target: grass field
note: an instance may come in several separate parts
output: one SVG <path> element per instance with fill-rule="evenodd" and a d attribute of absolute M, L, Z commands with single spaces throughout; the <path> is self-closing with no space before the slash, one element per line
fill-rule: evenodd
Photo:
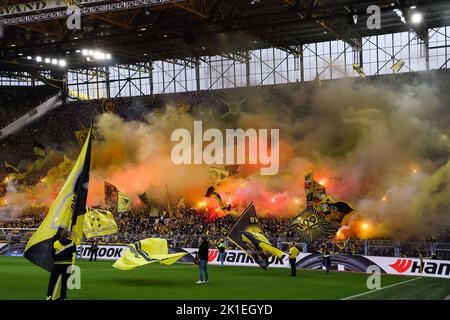
<path fill-rule="evenodd" d="M 81 269 L 81 290 L 69 290 L 68 299 L 223 299 L 342 299 L 356 296 L 351 299 L 444 299 L 450 295 L 450 280 L 386 275 L 382 276 L 381 284 L 384 289 L 360 295 L 369 291 L 366 286 L 367 274 L 340 272 L 333 272 L 328 275 L 321 271 L 299 270 L 296 278 L 289 277 L 289 269 L 272 268 L 266 271 L 250 267 L 226 267 L 222 269 L 209 265 L 210 283 L 206 285 L 195 284 L 198 276 L 197 269 L 192 265 L 177 264 L 170 266 L 154 264 L 138 268 L 131 271 L 119 271 L 112 267 L 112 261 L 100 261 L 93 263 L 81 260 L 77 262 Z M 49 273 L 34 265 L 24 258 L 16 257 L 0 257 L 0 299 L 32 299 L 43 300 L 45 296 Z"/>

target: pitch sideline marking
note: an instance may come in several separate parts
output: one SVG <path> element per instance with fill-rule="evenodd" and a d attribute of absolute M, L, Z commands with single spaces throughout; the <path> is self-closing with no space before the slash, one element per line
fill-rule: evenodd
<path fill-rule="evenodd" d="M 365 292 L 355 295 L 343 298 L 340 300 L 348 300 L 361 296 L 372 293 L 376 292 L 389 288 L 402 284 L 403 284 L 414 281 L 422 278 L 420 277 L 415 277 L 417 278 L 407 280 L 397 283 L 378 289 Z"/>

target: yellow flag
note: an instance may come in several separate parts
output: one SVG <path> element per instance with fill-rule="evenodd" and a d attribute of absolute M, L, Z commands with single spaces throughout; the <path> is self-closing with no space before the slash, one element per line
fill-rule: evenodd
<path fill-rule="evenodd" d="M 86 211 L 86 204 L 88 189 L 90 165 L 91 145 L 91 133 L 89 132 L 88 136 L 80 153 L 66 181 L 57 197 L 51 206 L 47 215 L 37 230 L 29 240 L 25 249 L 24 256 L 32 262 L 48 271 L 52 270 L 54 260 L 51 253 L 54 241 L 64 229 L 72 232 L 72 240 L 76 245 L 80 244 L 83 235 L 84 215 Z"/>
<path fill-rule="evenodd" d="M 394 71 L 395 72 L 399 72 L 404 65 L 405 65 L 405 61 L 401 59 L 399 59 L 399 61 L 398 59 L 390 69 Z"/>
<path fill-rule="evenodd" d="M 122 270 L 130 270 L 135 268 L 141 266 L 159 261 L 161 264 L 170 265 L 174 263 L 188 253 L 185 252 L 169 254 L 168 251 L 167 240 L 159 238 L 147 238 L 129 245 L 121 257 L 113 265 L 113 267 Z"/>
<path fill-rule="evenodd" d="M 113 234 L 118 232 L 118 228 L 113 216 L 112 213 L 106 210 L 87 208 L 87 210 L 84 221 L 84 233 L 87 239 L 92 237 L 108 235 L 109 234 Z"/>
<path fill-rule="evenodd" d="M 4 166 L 6 170 L 7 174 L 20 174 L 20 171 L 15 167 L 9 163 L 5 161 L 4 162 Z"/>
<path fill-rule="evenodd" d="M 121 192 L 119 192 L 118 195 L 118 212 L 122 213 L 123 212 L 128 212 L 130 209 L 131 203 L 131 199 L 125 194 Z"/>
<path fill-rule="evenodd" d="M 96 141 L 96 134 L 94 130 L 92 129 L 80 129 L 82 130 L 75 131 L 75 134 L 77 141 L 81 147 L 85 142 L 85 141 L 87 137 L 89 133 L 94 141 L 95 139 Z"/>
<path fill-rule="evenodd" d="M 48 171 L 47 176 L 48 177 L 54 177 L 58 178 L 63 177 L 67 177 L 72 169 L 73 165 L 74 165 L 74 161 L 70 160 L 65 154 L 64 156 L 64 161 L 59 164 L 58 166 L 53 168 Z"/>
<path fill-rule="evenodd" d="M 362 67 L 357 64 L 353 64 L 353 70 L 360 75 L 363 80 L 364 78 L 365 80 L 366 76 L 365 72 L 364 72 Z"/>
<path fill-rule="evenodd" d="M 86 138 L 86 134 L 87 134 L 86 130 L 82 129 L 84 130 L 81 130 L 75 131 L 75 135 L 78 143 L 80 144 L 78 145 L 82 145 L 84 142 Z"/>
<path fill-rule="evenodd" d="M 154 207 L 152 207 L 150 211 L 150 216 L 153 217 L 157 217 L 159 215 L 159 211 L 158 208 Z"/>
<path fill-rule="evenodd" d="M 228 235 L 228 239 L 238 247 L 248 253 L 261 268 L 266 269 L 269 265 L 268 259 L 270 255 L 274 255 L 280 258 L 282 257 L 282 251 L 274 247 L 264 235 L 258 220 L 255 207 L 252 202 L 240 216 Z"/>
<path fill-rule="evenodd" d="M 281 259 L 283 255 L 283 252 L 279 249 L 267 243 L 263 242 L 262 241 L 259 245 L 259 246 L 266 254 L 270 254 L 269 253 Z"/>
<path fill-rule="evenodd" d="M 34 140 L 33 143 L 33 150 L 35 154 L 41 156 L 41 157 L 45 157 L 46 153 L 45 147 L 40 143 L 38 141 Z"/>
<path fill-rule="evenodd" d="M 176 210 L 177 208 L 177 214 L 180 214 L 180 211 L 185 209 L 186 205 L 185 204 L 185 198 L 183 196 L 179 196 L 178 200 L 177 201 L 177 205 Z"/>
<path fill-rule="evenodd" d="M 69 89 L 69 94 L 71 97 L 75 97 L 80 99 L 81 100 L 89 100 L 89 97 L 86 95 L 80 92 L 72 90 Z"/>
<path fill-rule="evenodd" d="M 264 234 L 257 232 L 242 232 L 242 237 L 245 242 L 247 242 L 252 245 L 257 244 L 259 248 L 263 251 L 264 254 L 268 255 L 272 254 L 279 258 L 282 258 L 283 252 L 279 249 L 271 245 L 270 241 L 266 238 Z"/>
<path fill-rule="evenodd" d="M 225 169 L 214 167 L 210 167 L 209 170 L 209 176 L 212 181 L 216 184 L 219 184 L 227 179 L 229 175 L 229 171 L 228 171 Z"/>

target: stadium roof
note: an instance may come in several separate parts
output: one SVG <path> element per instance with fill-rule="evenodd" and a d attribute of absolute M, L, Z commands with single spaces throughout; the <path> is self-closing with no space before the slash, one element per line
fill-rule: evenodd
<path fill-rule="evenodd" d="M 46 0 L 48 9 L 33 10 L 33 6 L 19 7 L 13 5 L 27 3 L 31 0 L 1 0 L 0 5 L 0 18 L 4 26 L 3 36 L 0 40 L 0 70 L 18 70 L 31 67 L 40 68 L 34 61 L 26 61 L 25 57 L 38 55 L 65 58 L 71 68 L 93 66 L 78 51 L 84 49 L 100 49 L 113 55 L 111 63 L 118 64 L 134 63 L 144 61 L 174 59 L 183 63 L 193 63 L 193 57 L 213 55 L 229 55 L 238 60 L 246 50 L 270 47 L 278 47 L 293 53 L 299 53 L 296 46 L 306 43 L 340 39 L 357 49 L 361 44 L 361 36 L 410 30 L 413 26 L 409 21 L 413 5 L 425 16 L 421 29 L 415 29 L 422 38 L 426 37 L 425 29 L 450 24 L 450 1 L 432 1 L 428 0 L 408 1 L 399 0 L 381 1 L 321 0 L 193 0 L 189 1 L 173 0 L 131 0 L 127 1 L 73 0 L 81 10 L 81 30 L 70 30 L 66 28 L 67 13 L 63 0 Z M 368 30 L 366 23 L 368 16 L 366 12 L 368 6 L 375 3 L 380 6 L 382 15 L 381 30 Z M 393 9 L 400 9 L 408 22 L 403 22 Z M 358 14 L 358 22 L 354 25 L 353 14 Z"/>

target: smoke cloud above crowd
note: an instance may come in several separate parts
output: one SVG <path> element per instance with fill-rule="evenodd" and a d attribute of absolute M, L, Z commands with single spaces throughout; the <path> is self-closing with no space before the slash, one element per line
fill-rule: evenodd
<path fill-rule="evenodd" d="M 363 238 L 387 237 L 402 240 L 418 234 L 430 237 L 450 227 L 450 106 L 442 91 L 430 81 L 413 84 L 386 84 L 381 81 L 354 83 L 350 80 L 326 82 L 323 86 L 303 88 L 249 89 L 243 93 L 246 99 L 238 116 L 228 117 L 217 116 L 213 109 L 203 108 L 200 114 L 193 105 L 188 113 L 169 103 L 162 113 L 148 113 L 136 120 L 124 119 L 112 113 L 105 113 L 98 116 L 94 126 L 98 139 L 93 143 L 91 176 L 88 202 L 92 205 L 102 205 L 104 201 L 103 184 L 107 180 L 132 198 L 134 207 L 141 206 L 138 195 L 144 192 L 163 206 L 168 195 L 173 204 L 180 195 L 186 199 L 186 204 L 196 208 L 203 200 L 214 206 L 213 200 L 204 198 L 205 192 L 212 183 L 209 176 L 210 165 L 202 164 L 175 165 L 171 160 L 171 151 L 175 143 L 170 140 L 173 131 L 181 127 L 193 131 L 194 120 L 202 120 L 204 128 L 218 128 L 224 132 L 228 128 L 279 129 L 279 172 L 272 176 L 260 175 L 260 165 L 245 164 L 239 166 L 237 175 L 230 177 L 215 187 L 224 201 L 231 204 L 234 214 L 253 201 L 259 214 L 293 217 L 304 208 L 304 173 L 314 171 L 315 179 L 325 186 L 330 197 L 350 202 L 356 210 L 345 218 L 342 233 Z M 49 205 L 65 180 L 53 172 L 34 187 L 17 188 L 7 193 L 8 206 L 21 209 L 33 197 L 35 202 Z M 15 188 L 11 182 L 7 188 Z"/>

